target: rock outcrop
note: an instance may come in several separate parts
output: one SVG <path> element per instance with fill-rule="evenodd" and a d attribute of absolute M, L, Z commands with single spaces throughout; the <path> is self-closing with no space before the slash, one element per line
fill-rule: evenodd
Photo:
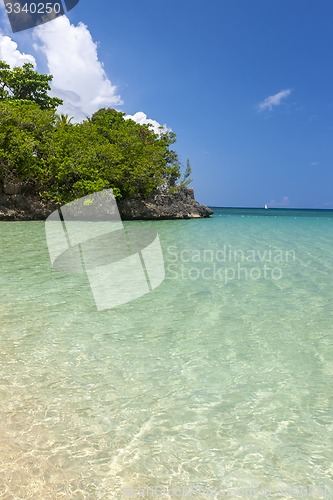
<path fill-rule="evenodd" d="M 166 219 L 183 219 L 208 217 L 214 212 L 204 205 L 200 205 L 195 199 L 193 189 L 184 187 L 171 194 L 160 193 L 145 200 L 141 198 L 136 198 L 121 200 L 118 203 L 118 207 L 123 220 L 143 220 Z M 39 196 L 23 192 L 19 194 L 6 194 L 4 190 L 0 190 L 0 220 L 45 220 L 57 207 L 49 203 L 43 202 Z"/>
<path fill-rule="evenodd" d="M 123 220 L 132 220 L 139 219 L 143 220 L 164 219 L 183 219 L 208 217 L 213 214 L 212 210 L 204 205 L 199 204 L 195 199 L 193 189 L 184 187 L 171 194 L 157 194 L 146 200 L 140 198 L 136 198 L 121 200 L 118 204 Z"/>
<path fill-rule="evenodd" d="M 19 220 L 23 221 L 36 220 L 45 220 L 55 207 L 53 205 L 44 203 L 39 196 L 33 195 L 16 194 L 12 195 L 7 195 L 3 193 L 0 193 L 0 220 Z"/>

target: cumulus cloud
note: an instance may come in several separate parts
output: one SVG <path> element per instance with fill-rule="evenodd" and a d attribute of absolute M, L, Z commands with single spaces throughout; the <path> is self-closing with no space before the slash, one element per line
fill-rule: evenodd
<path fill-rule="evenodd" d="M 164 132 L 166 132 L 170 130 L 166 125 L 162 125 L 155 120 L 147 118 L 147 116 L 144 112 L 140 111 L 141 112 L 138 112 L 133 115 L 127 115 L 123 118 L 128 119 L 130 119 L 141 125 L 145 125 L 143 124 L 149 125 L 155 134 L 160 134 Z"/>
<path fill-rule="evenodd" d="M 291 89 L 285 89 L 273 95 L 268 97 L 261 102 L 258 106 L 258 111 L 263 111 L 267 110 L 270 111 L 275 107 L 280 105 L 284 99 L 286 99 L 291 93 Z"/>
<path fill-rule="evenodd" d="M 290 206 L 290 201 L 288 197 L 289 196 L 283 196 L 283 198 L 279 201 L 272 199 L 268 202 L 265 204 L 270 208 L 286 208 Z"/>
<path fill-rule="evenodd" d="M 53 76 L 52 87 L 53 94 L 64 100 L 64 105 L 59 108 L 59 112 L 68 114 L 76 120 L 80 120 L 87 116 L 89 116 L 101 107 L 111 107 L 121 105 L 122 101 L 117 92 L 116 86 L 112 84 L 105 71 L 103 65 L 98 58 L 97 47 L 87 27 L 81 23 L 76 26 L 72 25 L 66 16 L 62 16 L 51 23 L 42 25 L 34 30 L 35 50 L 42 51 L 46 58 L 49 71 Z"/>
<path fill-rule="evenodd" d="M 115 85 L 112 84 L 105 71 L 102 63 L 98 58 L 97 45 L 94 41 L 87 27 L 81 23 L 76 26 L 72 25 L 66 16 L 62 16 L 49 23 L 37 27 L 32 31 L 32 35 L 34 43 L 33 47 L 36 52 L 44 55 L 49 73 L 53 75 L 52 88 L 52 94 L 63 99 L 64 103 L 57 111 L 73 117 L 75 121 L 79 121 L 92 114 L 102 107 L 114 107 L 122 105 L 123 103 Z M 18 51 L 18 44 L 9 37 L 0 34 L 0 58 L 12 66 L 21 66 L 26 62 L 30 62 L 37 68 L 35 56 Z M 148 124 L 156 134 L 170 130 L 166 125 L 162 125 L 155 120 L 148 118 L 144 112 L 140 111 L 132 115 L 126 115 L 124 119 L 131 119 L 140 124 Z"/>
<path fill-rule="evenodd" d="M 35 68 L 36 66 L 36 60 L 32 55 L 20 52 L 18 49 L 18 46 L 16 42 L 12 40 L 9 36 L 0 35 L 0 59 L 8 63 L 12 67 L 21 66 L 25 63 L 32 63 Z"/>

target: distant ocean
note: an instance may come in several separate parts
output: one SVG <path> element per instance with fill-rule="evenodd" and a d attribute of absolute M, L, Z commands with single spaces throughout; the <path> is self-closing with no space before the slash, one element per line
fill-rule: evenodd
<path fill-rule="evenodd" d="M 333 209 L 312 209 L 290 208 L 249 208 L 227 207 L 210 207 L 215 211 L 215 215 L 239 215 L 252 216 L 278 216 L 307 217 L 333 217 Z"/>
<path fill-rule="evenodd" d="M 50 269 L 43 222 L 0 222 L 1 285 L 0 384 L 0 498 L 117 498 L 239 498 L 250 497 L 295 498 L 299 497 L 333 498 L 332 442 L 333 386 L 333 211 L 317 210 L 214 208 L 215 214 L 209 219 L 125 223 L 127 227 L 153 227 L 159 234 L 165 262 L 166 278 L 160 286 L 145 296 L 114 309 L 98 312 L 85 275 L 64 275 Z"/>

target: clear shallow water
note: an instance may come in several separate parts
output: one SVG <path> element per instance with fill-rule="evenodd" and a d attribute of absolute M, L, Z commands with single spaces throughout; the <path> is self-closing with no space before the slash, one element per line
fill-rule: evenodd
<path fill-rule="evenodd" d="M 273 498 L 296 498 L 297 488 L 303 488 L 315 498 L 330 497 L 333 491 L 332 441 L 333 331 L 333 219 L 317 213 L 301 217 L 237 215 L 219 209 L 210 220 L 135 222 L 130 224 L 157 228 L 165 257 L 166 279 L 156 290 L 141 298 L 112 310 L 97 312 L 85 275 L 65 276 L 50 269 L 43 222 L 0 223 L 1 272 L 0 401 L 0 498 L 101 498 L 159 498 L 163 487 L 166 498 L 217 498 L 228 495 L 232 498 L 250 496 L 257 498 L 266 491 Z"/>

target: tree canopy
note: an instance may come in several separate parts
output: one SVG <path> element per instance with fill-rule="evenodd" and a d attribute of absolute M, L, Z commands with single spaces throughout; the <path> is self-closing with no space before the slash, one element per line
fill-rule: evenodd
<path fill-rule="evenodd" d="M 39 105 L 41 109 L 54 109 L 64 102 L 60 98 L 48 96 L 48 92 L 51 90 L 50 83 L 53 79 L 52 75 L 39 74 L 38 72 L 35 72 L 31 63 L 26 63 L 21 67 L 14 67 L 12 70 L 9 65 L 3 61 L 0 61 L 0 99 L 25 100 L 32 101 Z"/>
<path fill-rule="evenodd" d="M 63 101 L 48 95 L 49 85 L 53 77 L 49 75 L 38 75 L 30 64 L 11 70 L 6 63 L 0 62 L 0 180 L 18 178 L 22 183 L 45 199 L 58 204 L 63 204 L 85 195 L 107 188 L 112 188 L 116 197 L 146 197 L 155 192 L 161 186 L 172 187 L 180 177 L 180 165 L 177 153 L 169 147 L 176 141 L 175 133 L 162 129 L 158 135 L 147 125 L 141 125 L 125 117 L 124 113 L 111 109 L 101 109 L 80 123 L 72 123 L 71 118 L 66 115 L 56 115 L 56 107 Z"/>

